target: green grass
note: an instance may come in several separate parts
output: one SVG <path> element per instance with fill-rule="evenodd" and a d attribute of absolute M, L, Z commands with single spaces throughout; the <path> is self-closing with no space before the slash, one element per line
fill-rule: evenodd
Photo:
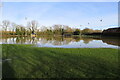
<path fill-rule="evenodd" d="M 7 44 L 3 44 L 2 46 L 3 56 L 2 54 L 3 62 L 3 78 L 44 78 L 112 78 L 119 77 L 118 72 L 118 51 L 117 49 L 105 48 L 44 48 L 34 47 L 31 45 L 25 45 Z"/>

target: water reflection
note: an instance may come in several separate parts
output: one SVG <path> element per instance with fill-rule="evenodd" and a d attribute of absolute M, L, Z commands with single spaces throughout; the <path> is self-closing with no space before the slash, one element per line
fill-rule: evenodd
<path fill-rule="evenodd" d="M 84 47 L 113 47 L 117 46 L 116 47 L 120 45 L 119 39 L 118 38 L 114 38 L 106 37 L 108 38 L 104 37 L 96 37 L 98 38 L 92 37 L 86 37 L 76 36 L 70 37 L 54 36 L 38 36 L 40 37 L 36 36 L 38 37 L 2 37 L 0 40 L 1 43 L 4 44 L 35 44 L 40 47 L 69 47 L 73 48 L 76 47 L 74 48 L 78 47 L 78 48 L 81 47 L 79 48 Z M 79 46 L 78 45 L 79 43 Z"/>
<path fill-rule="evenodd" d="M 105 43 L 112 45 L 120 46 L 120 39 L 118 38 L 102 38 L 102 41 Z"/>

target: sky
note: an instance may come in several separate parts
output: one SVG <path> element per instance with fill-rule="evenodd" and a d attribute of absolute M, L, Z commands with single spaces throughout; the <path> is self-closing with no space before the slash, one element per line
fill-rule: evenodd
<path fill-rule="evenodd" d="M 2 20 L 8 20 L 15 23 L 20 24 L 26 25 L 27 21 L 35 20 L 39 22 L 40 26 L 44 25 L 47 26 L 51 26 L 55 24 L 61 24 L 70 26 L 70 27 L 83 29 L 85 28 L 98 29 L 102 29 L 100 30 L 106 29 L 112 27 L 116 27 L 118 24 L 118 3 L 116 2 L 3 2 L 2 15 Z M 102 18 L 102 22 L 100 21 Z"/>
<path fill-rule="evenodd" d="M 4 2 L 119 2 L 119 0 L 1 0 Z"/>

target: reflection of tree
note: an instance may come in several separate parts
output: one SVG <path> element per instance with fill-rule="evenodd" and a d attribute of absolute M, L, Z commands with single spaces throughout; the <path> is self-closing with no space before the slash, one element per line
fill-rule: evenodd
<path fill-rule="evenodd" d="M 74 36 L 76 37 L 72 37 L 74 38 L 76 42 L 80 41 L 81 38 L 77 36 Z"/>
<path fill-rule="evenodd" d="M 39 40 L 40 43 L 44 44 L 48 43 L 48 40 L 44 39 L 46 38 L 41 38 L 40 42 Z"/>
<path fill-rule="evenodd" d="M 40 43 L 44 44 L 48 43 L 54 45 L 65 45 L 70 43 L 71 42 L 77 42 L 81 40 L 83 38 L 77 37 L 79 36 L 75 37 L 70 37 L 56 36 L 40 36 L 36 37 L 14 37 L 2 38 L 6 40 L 3 40 L 6 42 L 4 43 L 9 43 L 9 41 L 15 43 L 20 44 L 25 44 L 26 43 L 31 44 L 35 44 Z M 8 41 L 9 38 L 11 40 Z"/>
<path fill-rule="evenodd" d="M 85 44 L 87 44 L 94 39 L 92 38 L 82 38 L 82 40 L 83 40 Z"/>
<path fill-rule="evenodd" d="M 54 41 L 53 45 L 64 45 L 68 44 L 73 41 L 75 40 L 71 37 L 61 37 L 60 39 L 58 38 L 59 39 L 55 38 Z"/>
<path fill-rule="evenodd" d="M 60 36 L 58 37 L 50 36 L 52 37 L 48 36 L 50 37 L 46 36 L 47 37 L 43 36 L 45 37 L 39 37 L 41 38 L 40 42 L 46 44 L 44 43 L 49 43 L 53 45 L 62 45 L 69 44 L 72 40 L 73 42 L 73 38 L 65 38 Z"/>
<path fill-rule="evenodd" d="M 113 45 L 120 46 L 120 38 L 102 38 L 103 43 L 105 43 Z"/>
<path fill-rule="evenodd" d="M 19 43 L 20 41 L 19 37 L 16 38 L 16 43 Z"/>
<path fill-rule="evenodd" d="M 27 43 L 30 44 L 28 43 L 33 44 L 37 43 L 37 39 L 34 38 L 36 37 L 16 37 L 16 43 L 23 44 Z"/>
<path fill-rule="evenodd" d="M 55 42 L 54 40 L 52 44 L 55 45 L 62 45 L 62 41 L 59 41 L 55 40 Z"/>
<path fill-rule="evenodd" d="M 28 44 L 38 44 L 36 43 L 46 44 L 46 43 L 54 45 L 66 45 L 72 42 L 77 42 L 81 40 L 83 40 L 84 43 L 87 44 L 91 41 L 93 40 L 101 40 L 102 39 L 102 40 L 104 44 L 105 43 L 113 45 L 117 45 L 118 46 L 119 45 L 120 47 L 120 39 L 116 38 L 102 38 L 100 39 L 100 38 L 81 37 L 77 36 L 69 37 L 55 36 L 44 36 L 32 37 L 28 36 L 30 37 L 5 37 L 1 38 L 0 41 L 1 41 L 2 38 L 2 41 L 2 42 L 7 44 L 12 43 L 23 44 L 27 43 Z"/>

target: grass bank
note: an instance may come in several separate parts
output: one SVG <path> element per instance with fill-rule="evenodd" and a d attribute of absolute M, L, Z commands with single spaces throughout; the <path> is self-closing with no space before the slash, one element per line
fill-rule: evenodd
<path fill-rule="evenodd" d="M 119 77 L 118 72 L 118 51 L 117 49 L 103 48 L 45 48 L 33 47 L 30 45 L 24 45 L 8 44 L 4 44 L 2 45 L 3 57 L 3 78 L 110 78 Z"/>

